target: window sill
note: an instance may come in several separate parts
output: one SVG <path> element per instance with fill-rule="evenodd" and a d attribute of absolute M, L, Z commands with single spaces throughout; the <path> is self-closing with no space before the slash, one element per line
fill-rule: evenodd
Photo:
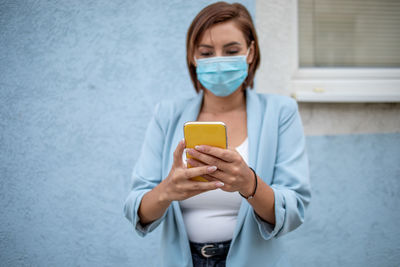
<path fill-rule="evenodd" d="M 391 70 L 387 69 L 337 69 L 299 68 L 292 80 L 292 85 L 291 94 L 298 102 L 330 102 L 334 103 L 347 102 L 400 102 L 400 75 L 398 69 Z"/>

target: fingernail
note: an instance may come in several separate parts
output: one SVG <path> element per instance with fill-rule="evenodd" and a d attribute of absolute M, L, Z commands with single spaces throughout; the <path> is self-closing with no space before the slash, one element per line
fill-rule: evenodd
<path fill-rule="evenodd" d="M 202 151 L 203 148 L 201 146 L 197 145 L 196 147 L 195 145 L 195 149 L 201 151 Z"/>
<path fill-rule="evenodd" d="M 216 186 L 219 187 L 225 186 L 224 185 L 224 183 L 220 182 L 216 182 Z"/>
<path fill-rule="evenodd" d="M 215 166 L 211 166 L 207 168 L 207 171 L 212 172 L 216 171 L 217 169 L 217 167 Z"/>

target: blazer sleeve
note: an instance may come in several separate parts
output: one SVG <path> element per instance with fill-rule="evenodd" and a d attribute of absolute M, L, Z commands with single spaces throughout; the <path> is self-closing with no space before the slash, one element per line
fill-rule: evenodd
<path fill-rule="evenodd" d="M 309 179 L 309 172 L 308 159 L 306 154 L 305 141 L 301 119 L 298 110 L 297 103 L 292 98 L 281 112 L 279 123 L 277 151 L 273 177 L 271 187 L 274 191 L 275 203 L 275 226 L 266 222 L 253 211 L 253 215 L 259 227 L 262 237 L 267 240 L 273 237 L 278 237 L 287 233 L 295 229 L 303 223 L 305 214 L 305 210 L 309 203 L 311 198 L 311 189 Z"/>
<path fill-rule="evenodd" d="M 142 225 L 139 220 L 138 211 L 141 201 L 144 195 L 160 183 L 162 179 L 162 169 L 161 165 L 162 161 L 162 152 L 164 143 L 165 135 L 159 121 L 160 105 L 158 104 L 148 125 L 141 151 L 132 173 L 132 183 L 131 190 L 125 201 L 124 208 L 125 217 L 132 223 L 138 235 L 143 237 L 148 233 L 154 230 L 163 220 L 165 218 L 166 212 L 164 213 L 162 217 L 146 225 Z"/>

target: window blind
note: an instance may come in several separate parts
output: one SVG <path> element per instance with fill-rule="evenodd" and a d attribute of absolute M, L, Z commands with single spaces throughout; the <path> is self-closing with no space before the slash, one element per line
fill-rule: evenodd
<path fill-rule="evenodd" d="M 299 59 L 300 67 L 363 67 L 386 68 L 400 68 L 400 0 L 299 0 Z"/>

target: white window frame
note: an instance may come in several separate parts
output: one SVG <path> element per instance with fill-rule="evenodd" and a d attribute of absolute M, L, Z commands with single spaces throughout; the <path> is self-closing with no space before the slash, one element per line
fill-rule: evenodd
<path fill-rule="evenodd" d="M 298 2 L 296 1 L 296 5 L 293 16 L 293 31 L 296 35 L 294 39 L 296 43 L 294 47 L 295 64 L 292 76 L 291 85 L 291 94 L 298 102 L 400 102 L 400 68 L 312 68 L 299 67 L 299 40 L 298 17 Z"/>

